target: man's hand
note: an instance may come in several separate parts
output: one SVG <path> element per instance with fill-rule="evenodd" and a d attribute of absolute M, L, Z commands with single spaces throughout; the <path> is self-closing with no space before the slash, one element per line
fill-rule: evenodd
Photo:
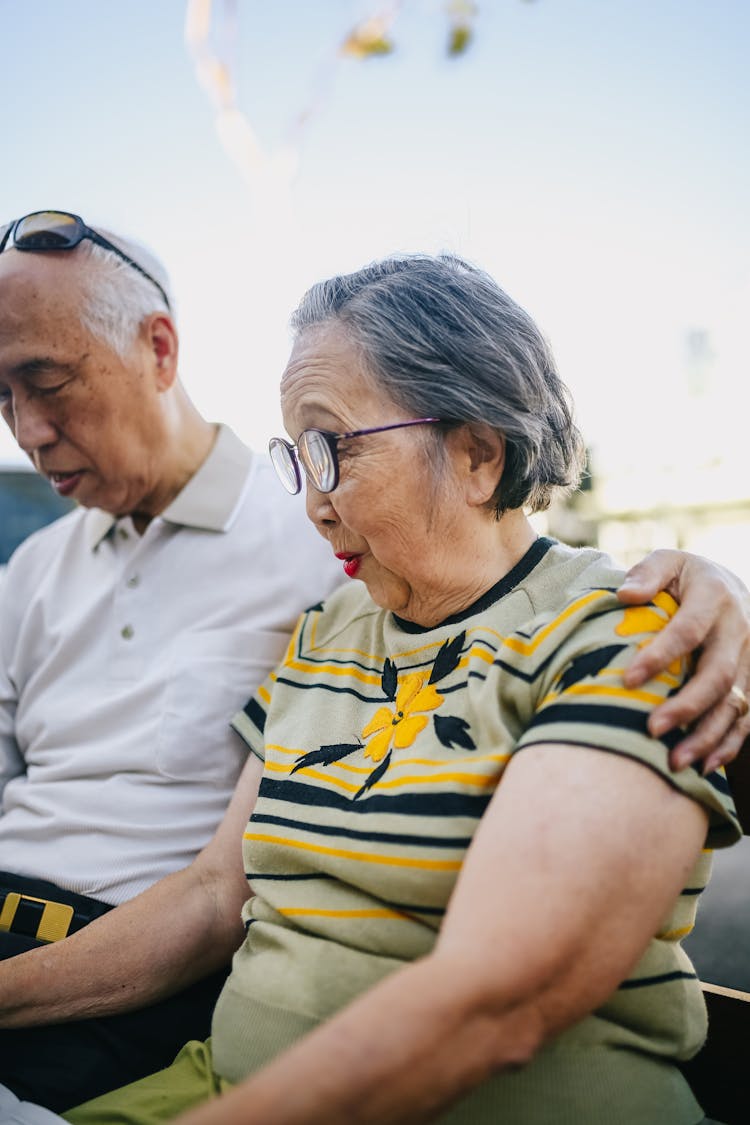
<path fill-rule="evenodd" d="M 677 658 L 695 650 L 698 655 L 695 673 L 680 691 L 653 711 L 649 721 L 649 730 L 655 737 L 679 726 L 693 726 L 689 734 L 671 751 L 671 765 L 677 770 L 704 758 L 704 774 L 734 759 L 750 732 L 750 716 L 742 713 L 742 695 L 732 692 L 733 684 L 745 695 L 750 695 L 750 591 L 732 572 L 699 556 L 675 550 L 660 550 L 653 552 L 629 571 L 617 596 L 625 604 L 643 604 L 663 588 L 680 603 L 675 617 L 651 644 L 642 649 L 625 674 L 626 687 L 637 687 L 664 669 Z"/>

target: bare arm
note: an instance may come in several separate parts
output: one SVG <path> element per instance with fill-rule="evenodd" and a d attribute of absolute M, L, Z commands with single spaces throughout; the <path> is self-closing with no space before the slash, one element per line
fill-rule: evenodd
<path fill-rule="evenodd" d="M 627 604 L 641 604 L 665 588 L 681 606 L 668 626 L 633 661 L 625 677 L 626 687 L 638 687 L 668 666 L 676 658 L 698 649 L 700 653 L 695 674 L 677 694 L 655 709 L 648 722 L 653 736 L 658 736 L 675 727 L 696 722 L 694 730 L 673 749 L 670 759 L 672 767 L 679 770 L 696 760 L 705 759 L 704 774 L 733 759 L 750 733 L 750 717 L 739 717 L 738 710 L 728 693 L 735 683 L 750 697 L 750 592 L 733 573 L 701 557 L 679 551 L 655 551 L 630 570 L 618 597 Z"/>
<path fill-rule="evenodd" d="M 180 1125 L 314 1125 L 324 1119 L 327 1125 L 420 1125 L 492 1074 L 529 1061 L 543 1043 L 600 1005 L 627 976 L 680 891 L 705 838 L 707 820 L 704 810 L 633 760 L 577 747 L 542 746 L 523 749 L 509 766 L 471 845 L 433 954 L 393 974 L 230 1093 L 180 1118 Z"/>
<path fill-rule="evenodd" d="M 189 867 L 165 878 L 134 899 L 112 911 L 70 937 L 0 963 L 0 1026 L 15 1027 L 118 1012 L 145 1005 L 180 989 L 226 963 L 242 941 L 241 909 L 249 891 L 242 867 L 241 842 L 243 829 L 256 799 L 263 765 L 251 754 L 217 834 Z"/>

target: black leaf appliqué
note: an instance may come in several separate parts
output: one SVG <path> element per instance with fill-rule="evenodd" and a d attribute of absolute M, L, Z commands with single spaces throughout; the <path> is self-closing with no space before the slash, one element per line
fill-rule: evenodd
<path fill-rule="evenodd" d="M 456 668 L 459 662 L 466 636 L 465 630 L 452 640 L 444 642 L 437 655 L 428 682 L 430 684 L 437 683 Z"/>
<path fill-rule="evenodd" d="M 398 688 L 398 680 L 397 669 L 395 665 L 390 659 L 386 658 L 383 668 L 381 679 L 381 685 L 386 700 L 391 701 L 395 700 Z"/>
<path fill-rule="evenodd" d="M 302 767 L 318 764 L 327 765 L 337 761 L 361 749 L 364 744 L 358 741 L 356 744 L 334 744 L 322 746 L 319 750 L 311 751 L 303 754 L 296 761 L 290 773 L 292 774 Z"/>
<path fill-rule="evenodd" d="M 448 748 L 459 746 L 469 750 L 475 750 L 476 746 L 469 733 L 469 724 L 465 719 L 455 716 L 444 716 L 434 715 L 433 720 L 436 734 L 440 742 Z"/>
<path fill-rule="evenodd" d="M 615 658 L 626 646 L 622 645 L 610 645 L 581 655 L 574 659 L 561 677 L 558 686 L 560 691 L 564 691 L 573 684 L 578 682 L 589 676 L 595 676 Z"/>
<path fill-rule="evenodd" d="M 375 785 L 386 772 L 391 762 L 392 753 L 390 750 L 383 760 L 370 774 L 362 786 L 357 792 L 354 797 L 355 800 L 364 794 L 374 785 Z"/>

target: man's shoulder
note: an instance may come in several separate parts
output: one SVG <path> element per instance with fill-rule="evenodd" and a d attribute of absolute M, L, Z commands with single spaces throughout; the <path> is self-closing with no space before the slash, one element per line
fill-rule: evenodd
<path fill-rule="evenodd" d="M 30 534 L 16 549 L 8 563 L 9 572 L 34 565 L 35 560 L 48 559 L 51 552 L 57 551 L 72 538 L 83 536 L 89 510 L 76 508 Z"/>

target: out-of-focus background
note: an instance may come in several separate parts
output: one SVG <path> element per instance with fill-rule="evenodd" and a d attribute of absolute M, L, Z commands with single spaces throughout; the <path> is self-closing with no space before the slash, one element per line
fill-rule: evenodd
<path fill-rule="evenodd" d="M 750 581 L 750 472 L 747 468 L 749 237 L 750 6 L 743 0 L 187 0 L 0 0 L 4 44 L 0 97 L 5 110 L 0 156 L 0 223 L 37 209 L 61 208 L 149 244 L 170 268 L 178 303 L 183 377 L 203 413 L 226 421 L 258 448 L 280 429 L 276 387 L 288 350 L 287 319 L 302 291 L 315 280 L 396 251 L 453 250 L 484 266 L 534 315 L 552 342 L 561 372 L 572 390 L 591 456 L 586 490 L 550 514 L 547 529 L 574 543 L 597 543 L 629 564 L 651 547 L 677 545 L 711 555 Z M 701 971 L 712 980 L 750 989 L 750 855 L 740 847 L 720 858 L 702 919 Z M 9 434 L 0 433 L 0 535 L 5 550 L 47 514 L 48 492 L 35 494 Z"/>

